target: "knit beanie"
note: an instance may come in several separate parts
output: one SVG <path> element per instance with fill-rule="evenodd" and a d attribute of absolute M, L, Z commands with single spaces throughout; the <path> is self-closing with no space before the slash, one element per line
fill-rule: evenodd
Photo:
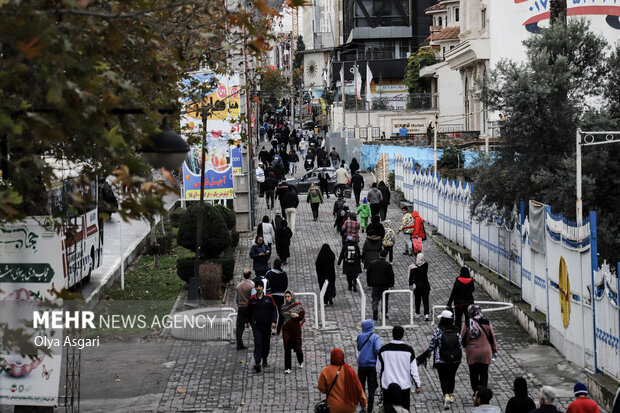
<path fill-rule="evenodd" d="M 574 395 L 577 397 L 584 395 L 584 396 L 588 394 L 588 391 L 586 385 L 580 382 L 577 382 L 574 387 Z"/>

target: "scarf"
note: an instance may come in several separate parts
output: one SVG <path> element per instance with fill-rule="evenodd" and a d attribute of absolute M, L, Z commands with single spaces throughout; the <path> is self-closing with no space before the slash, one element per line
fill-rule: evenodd
<path fill-rule="evenodd" d="M 483 315 L 481 310 L 479 306 L 474 304 L 470 304 L 468 308 L 469 320 L 469 336 L 471 339 L 475 339 L 480 336 L 481 332 L 481 327 L 478 321 L 482 319 Z"/>
<path fill-rule="evenodd" d="M 318 194 L 317 188 L 316 184 L 313 183 L 311 186 L 310 190 L 311 192 L 311 196 L 316 197 Z"/>
<path fill-rule="evenodd" d="M 281 308 L 281 314 L 284 325 L 294 317 L 290 316 L 294 313 L 299 315 L 304 309 L 301 303 L 297 302 L 293 293 L 287 290 L 284 295 L 290 294 L 292 298 L 291 303 L 287 303 L 285 302 Z M 305 320 L 301 320 L 300 325 L 301 327 L 305 322 Z"/>
<path fill-rule="evenodd" d="M 354 369 L 344 361 L 344 353 L 342 349 L 338 348 L 334 348 L 331 353 L 330 362 L 333 365 L 338 366 L 342 366 L 342 370 L 341 373 L 344 373 L 343 380 L 344 378 L 344 395 L 345 401 L 357 405 L 360 401 L 363 390 L 359 379 Z"/>
<path fill-rule="evenodd" d="M 421 252 L 417 254 L 416 261 L 416 265 L 417 267 L 421 267 L 426 262 L 425 259 L 424 254 Z"/>

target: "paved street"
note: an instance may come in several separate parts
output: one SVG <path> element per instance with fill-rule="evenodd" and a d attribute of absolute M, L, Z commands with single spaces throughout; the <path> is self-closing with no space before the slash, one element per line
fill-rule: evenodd
<path fill-rule="evenodd" d="M 345 360 L 357 369 L 355 342 L 360 323 L 360 294 L 346 291 L 346 277 L 340 273 L 337 279 L 335 305 L 326 309 L 326 318 L 332 328 L 316 331 L 313 325 L 313 304 L 304 299 L 308 320 L 303 328 L 306 365 L 304 369 L 294 368 L 292 375 L 284 375 L 284 360 L 281 337 L 272 337 L 272 351 L 269 358 L 270 366 L 258 375 L 252 371 L 252 351 L 236 351 L 234 343 L 186 342 L 173 340 L 169 361 L 173 368 L 159 406 L 159 411 L 251 412 L 308 411 L 322 398 L 315 385 L 322 368 L 329 363 L 329 353 L 333 347 L 341 347 L 345 352 Z M 572 397 L 572 386 L 576 380 L 584 377 L 563 359 L 553 348 L 532 344 L 528 336 L 506 312 L 496 312 L 489 314 L 497 336 L 500 356 L 490 368 L 490 386 L 496 394 L 492 402 L 503 407 L 512 395 L 512 382 L 516 376 L 526 377 L 530 386 L 530 394 L 537 401 L 538 392 L 533 388 L 548 384 L 556 387 L 561 398 L 559 404 L 565 409 Z M 286 269 L 289 277 L 289 288 L 296 292 L 319 292 L 314 262 L 322 243 L 327 242 L 335 252 L 339 251 L 340 241 L 333 227 L 331 212 L 334 200 L 333 195 L 321 208 L 319 221 L 313 223 L 310 207 L 301 196 L 296 228 L 291 247 L 292 256 Z M 430 266 L 429 277 L 432 286 L 431 305 L 445 304 L 459 267 L 429 239 L 423 247 Z M 422 393 L 413 397 L 414 411 L 442 411 L 442 396 L 436 371 L 430 367 L 421 369 Z M 456 401 L 451 409 L 455 412 L 469 412 L 473 406 L 467 367 L 462 364 L 457 374 Z M 419 354 L 427 347 L 433 330 L 428 322 L 417 321 L 414 329 L 406 329 L 405 341 Z M 405 237 L 400 234 L 395 247 L 394 266 L 397 280 L 395 288 L 407 288 L 406 269 L 412 258 L 402 255 Z M 408 320 L 408 299 L 404 296 L 396 296 L 390 300 L 390 323 L 406 324 Z M 252 241 L 249 237 L 243 237 L 237 255 L 237 274 L 244 268 L 252 268 L 248 254 Z M 400 222 L 400 212 L 393 205 L 388 212 L 393 223 Z M 275 211 L 267 211 L 261 199 L 257 216 L 274 215 Z M 475 295 L 476 300 L 491 300 L 488 295 L 477 288 Z M 371 317 L 370 292 L 366 291 L 368 299 L 366 316 Z M 389 329 L 379 332 L 384 342 L 388 341 Z M 252 347 L 250 332 L 245 332 L 245 344 Z M 229 288 L 227 301 L 233 303 L 234 292 Z"/>

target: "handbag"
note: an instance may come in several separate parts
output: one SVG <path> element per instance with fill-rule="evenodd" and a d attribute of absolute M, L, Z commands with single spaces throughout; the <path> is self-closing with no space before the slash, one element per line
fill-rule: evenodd
<path fill-rule="evenodd" d="M 329 413 L 330 409 L 327 403 L 327 399 L 337 380 L 339 376 L 342 366 L 338 369 L 336 377 L 332 383 L 326 395 L 325 399 L 316 404 L 314 408 L 314 412 L 317 413 Z"/>
<path fill-rule="evenodd" d="M 422 238 L 416 237 L 417 238 L 413 238 L 412 241 L 413 252 L 416 253 L 422 252 Z"/>

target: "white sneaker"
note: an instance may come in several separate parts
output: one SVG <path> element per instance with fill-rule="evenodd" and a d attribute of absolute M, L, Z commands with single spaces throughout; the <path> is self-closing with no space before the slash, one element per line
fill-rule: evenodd
<path fill-rule="evenodd" d="M 450 404 L 451 402 L 448 394 L 445 394 L 444 401 L 444 409 L 447 410 L 450 408 Z"/>
<path fill-rule="evenodd" d="M 286 369 L 284 372 L 284 374 L 291 374 L 291 369 Z"/>
<path fill-rule="evenodd" d="M 430 319 L 428 314 L 427 313 L 424 317 L 425 321 L 429 321 Z"/>
<path fill-rule="evenodd" d="M 453 398 L 453 394 L 448 394 L 447 397 L 449 398 L 450 402 L 450 403 L 454 403 L 455 401 L 454 396 Z"/>
<path fill-rule="evenodd" d="M 299 368 L 302 369 L 303 369 L 305 364 L 304 363 L 303 361 L 300 365 L 299 363 Z"/>

